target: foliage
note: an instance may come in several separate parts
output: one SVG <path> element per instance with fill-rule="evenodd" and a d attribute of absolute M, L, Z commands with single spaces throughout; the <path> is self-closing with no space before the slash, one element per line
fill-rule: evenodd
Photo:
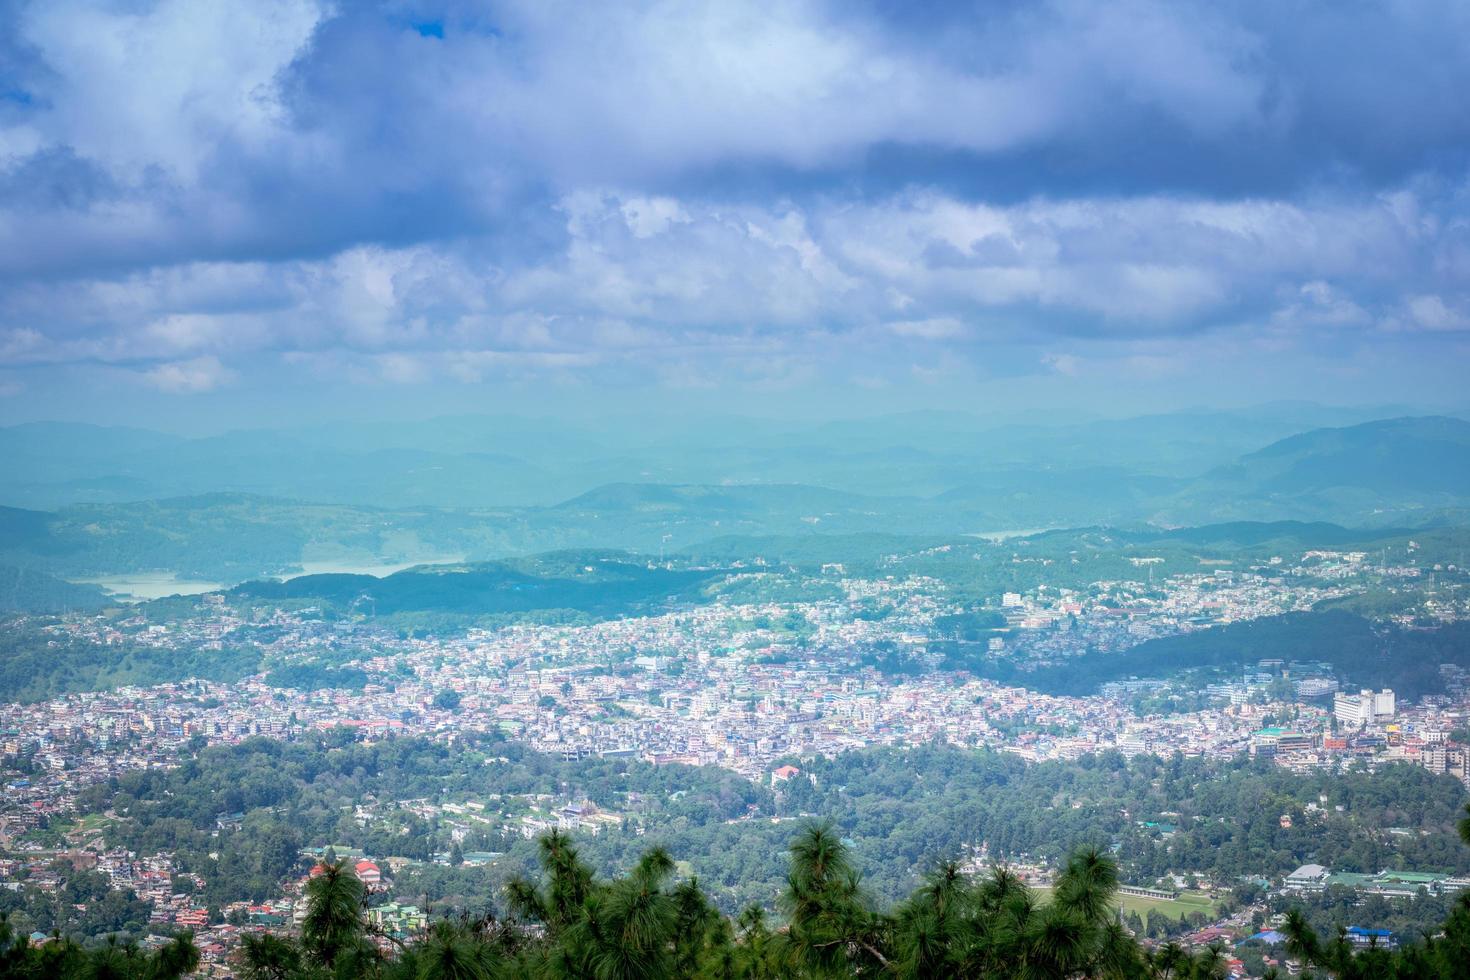
<path fill-rule="evenodd" d="M 626 821 L 580 843 L 582 857 L 602 874 L 630 865 L 651 841 L 689 855 L 714 900 L 729 912 L 752 902 L 769 904 L 783 883 L 768 859 L 790 827 L 751 817 L 828 815 L 868 870 L 867 885 L 883 901 L 907 895 L 923 868 L 981 842 L 997 858 L 1059 861 L 1077 847 L 1115 845 L 1130 882 L 1145 884 L 1169 872 L 1191 873 L 1229 885 L 1242 869 L 1277 877 L 1311 860 L 1345 871 L 1470 871 L 1470 853 L 1454 844 L 1454 823 L 1464 792 L 1456 780 L 1409 765 L 1389 765 L 1376 772 L 1295 774 L 1266 763 L 1104 755 L 1029 765 L 1014 755 L 942 745 L 869 749 L 826 759 L 793 760 L 804 772 L 783 785 L 778 799 L 768 788 L 726 771 L 601 758 L 567 762 L 511 742 L 468 737 L 454 747 L 412 737 L 362 744 L 342 731 L 295 744 L 254 738 L 236 746 L 210 748 L 172 772 L 138 772 L 84 794 L 78 805 L 93 813 L 112 808 L 123 817 L 109 828 L 110 843 L 143 853 L 173 852 L 182 870 L 202 875 L 212 904 L 263 897 L 299 865 L 299 847 L 335 843 L 424 861 L 451 848 L 450 826 L 392 807 L 363 824 L 343 815 L 366 800 L 483 800 L 509 833 L 465 841 L 462 849 L 502 852 L 493 868 L 416 867 L 400 885 L 463 909 L 499 879 L 535 866 L 535 848 L 517 832 L 513 798 L 539 794 L 586 800 Z M 1166 836 L 1140 823 L 1167 811 L 1176 829 Z M 238 828 L 216 829 L 221 813 L 245 813 Z M 1413 829 L 1411 834 L 1381 834 L 1383 826 Z M 1282 813 L 1294 815 L 1291 828 L 1279 825 Z"/>
<path fill-rule="evenodd" d="M 6 655 L 0 659 L 0 700 L 25 702 L 45 700 L 65 693 L 138 685 L 150 685 L 193 677 L 223 681 L 234 681 L 259 669 L 260 652 L 251 645 L 219 650 L 175 650 L 126 641 L 106 644 L 68 636 L 56 636 L 36 629 L 34 621 L 18 618 L 0 621 L 0 648 Z"/>
<path fill-rule="evenodd" d="M 55 978 L 59 980 L 173 980 L 192 973 L 199 965 L 199 953 L 188 934 L 176 937 L 150 953 L 145 953 L 136 945 L 111 940 L 99 946 L 86 949 L 73 940 L 57 936 L 50 937 L 43 943 L 30 942 L 25 936 L 16 935 L 7 919 L 0 915 L 0 978 Z"/>
<path fill-rule="evenodd" d="M 363 670 L 353 667 L 337 667 L 313 661 L 287 664 L 274 668 L 265 676 L 265 682 L 271 686 L 281 688 L 292 688 L 305 691 L 328 689 L 361 690 L 368 681 L 368 675 Z"/>
<path fill-rule="evenodd" d="M 979 673 L 1048 693 L 1091 694 L 1104 682 L 1138 676 L 1157 677 L 1176 673 L 1182 669 L 1221 668 L 1236 672 L 1263 659 L 1308 660 L 1329 662 L 1350 686 L 1393 687 L 1402 697 L 1415 698 L 1442 689 L 1441 663 L 1470 667 L 1470 623 L 1460 622 L 1430 630 L 1381 625 L 1340 609 L 1275 616 L 1150 640 L 1119 654 L 1090 654 L 1059 666 L 1026 672 L 1007 663 L 974 666 Z"/>
<path fill-rule="evenodd" d="M 514 879 L 506 891 L 509 916 L 439 921 L 409 944 L 372 943 L 373 932 L 362 917 L 361 893 L 345 866 L 333 865 L 313 880 L 300 938 L 256 937 L 247 941 L 240 952 L 240 972 L 250 980 L 295 980 L 331 976 L 443 978 L 576 978 L 586 980 L 893 977 L 908 980 L 940 976 L 1041 979 L 1085 976 L 1127 978 L 1216 976 L 1218 949 L 1192 956 L 1172 947 L 1157 958 L 1140 948 L 1118 921 L 1112 907 L 1117 888 L 1117 865 L 1096 850 L 1081 850 L 1064 865 L 1050 902 L 1043 903 L 1011 874 L 999 868 L 976 880 L 951 863 L 942 867 L 905 902 L 890 910 L 878 909 L 865 893 L 847 847 L 830 825 L 811 825 L 791 842 L 784 900 L 785 928 L 773 930 L 759 908 L 746 909 L 733 922 L 717 913 L 695 879 L 673 881 L 674 861 L 661 847 L 645 852 L 629 873 L 608 882 L 596 876 L 567 837 L 555 831 L 539 841 L 541 881 Z"/>

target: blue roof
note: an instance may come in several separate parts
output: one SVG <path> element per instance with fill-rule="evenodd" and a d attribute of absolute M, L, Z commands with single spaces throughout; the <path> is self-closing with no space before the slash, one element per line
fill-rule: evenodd
<path fill-rule="evenodd" d="M 1266 930 L 1258 933 L 1250 937 L 1250 941 L 1261 941 L 1273 945 L 1282 943 L 1286 940 L 1286 936 L 1281 932 L 1274 930 Z"/>
<path fill-rule="evenodd" d="M 1345 930 L 1349 934 L 1368 937 L 1375 937 L 1386 938 L 1392 935 L 1391 931 L 1386 929 L 1370 929 L 1354 926 L 1350 926 Z"/>

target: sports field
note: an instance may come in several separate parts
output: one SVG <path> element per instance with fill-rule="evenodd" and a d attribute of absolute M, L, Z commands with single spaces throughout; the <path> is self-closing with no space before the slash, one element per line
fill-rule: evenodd
<path fill-rule="evenodd" d="M 1198 893 L 1181 893 L 1180 897 L 1173 900 L 1149 898 L 1131 895 L 1118 895 L 1114 901 L 1126 912 L 1135 912 L 1141 917 L 1146 918 L 1150 910 L 1156 910 L 1161 914 L 1175 919 L 1182 918 L 1192 912 L 1201 912 L 1211 919 L 1215 918 L 1215 905 L 1205 896 Z M 1044 901 L 1049 897 L 1051 889 L 1047 886 L 1034 889 Z"/>

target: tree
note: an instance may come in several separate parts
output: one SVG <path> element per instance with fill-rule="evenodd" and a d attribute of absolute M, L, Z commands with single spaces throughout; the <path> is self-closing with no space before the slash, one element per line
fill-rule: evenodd
<path fill-rule="evenodd" d="M 240 974 L 248 980 L 322 980 L 327 977 L 411 980 L 740 980 L 949 977 L 1002 980 L 1219 980 L 1225 976 L 1225 949 L 1217 945 L 1193 955 L 1172 942 L 1146 953 L 1126 931 L 1116 910 L 1117 866 L 1110 855 L 1086 847 L 1067 858 L 1045 903 L 1003 867 L 974 878 L 952 862 L 937 866 L 908 900 L 887 913 L 875 907 L 862 888 L 847 845 L 831 825 L 819 824 L 804 829 L 791 843 L 786 890 L 782 893 L 785 929 L 772 929 L 760 907 L 747 908 L 732 922 L 717 913 L 694 879 L 673 883 L 674 861 L 661 847 L 648 850 L 628 874 L 610 881 L 595 877 L 567 836 L 553 831 L 539 842 L 541 880 L 516 879 L 506 893 L 515 918 L 438 921 L 419 939 L 382 956 L 363 917 L 361 884 L 345 867 L 333 863 L 309 883 L 300 939 L 248 935 L 242 942 Z M 1441 934 L 1400 950 L 1355 950 L 1342 934 L 1325 943 L 1313 932 L 1300 910 L 1292 910 L 1284 927 L 1288 953 L 1309 967 L 1346 980 L 1383 977 L 1445 980 L 1460 977 L 1470 957 L 1470 895 L 1458 899 Z M 113 944 L 91 955 L 64 943 L 40 949 L 14 944 L 0 919 L 0 979 L 14 975 L 154 977 L 170 980 L 190 961 L 186 940 L 149 961 L 132 948 Z M 23 974 L 11 969 L 17 950 L 30 959 Z M 1150 927 L 1162 930 L 1163 917 L 1150 911 Z"/>
<path fill-rule="evenodd" d="M 41 946 L 31 945 L 25 936 L 16 934 L 6 916 L 0 914 L 0 978 L 115 978 L 119 980 L 176 980 L 195 971 L 199 964 L 199 952 L 188 933 L 175 937 L 152 953 L 143 953 L 136 944 L 119 942 L 111 937 L 100 947 L 85 949 L 72 940 L 56 936 Z"/>
<path fill-rule="evenodd" d="M 364 921 L 362 916 L 366 891 L 361 881 L 343 860 L 324 866 L 309 882 L 306 889 L 307 913 L 302 922 L 302 946 L 308 958 L 330 970 L 334 968 L 340 959 L 372 958 L 373 948 L 366 942 Z"/>
<path fill-rule="evenodd" d="M 886 967 L 889 961 L 874 943 L 884 924 L 873 914 L 859 886 L 859 877 L 850 860 L 848 848 L 831 824 L 810 825 L 790 846 L 790 868 L 783 903 L 789 915 L 790 926 L 786 937 L 791 966 L 817 976 L 832 974 L 845 964 L 856 967 L 872 960 Z"/>

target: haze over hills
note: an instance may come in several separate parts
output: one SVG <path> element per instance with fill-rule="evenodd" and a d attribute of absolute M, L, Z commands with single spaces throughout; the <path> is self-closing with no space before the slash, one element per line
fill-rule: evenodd
<path fill-rule="evenodd" d="M 1403 413 L 1391 408 L 1336 408 L 1290 403 L 1238 411 L 1198 411 L 1066 424 L 1003 424 L 960 412 L 922 412 L 816 424 L 800 424 L 728 417 L 657 423 L 573 425 L 553 420 L 489 416 L 449 417 L 416 422 L 318 424 L 278 430 L 246 430 L 193 439 L 136 429 L 39 422 L 0 429 L 0 453 L 12 463 L 0 475 L 0 504 L 47 510 L 73 503 L 111 503 L 225 491 L 321 502 L 386 507 L 424 506 L 451 507 L 550 506 L 609 483 L 739 484 L 768 483 L 807 484 L 869 495 L 932 496 L 961 486 L 994 482 L 997 473 L 1030 473 L 1119 468 L 1142 475 L 1191 478 L 1285 437 L 1324 425 L 1350 424 Z"/>
<path fill-rule="evenodd" d="M 23 426 L 0 431 L 0 442 L 26 465 L 8 470 L 0 488 L 13 502 L 40 494 L 41 482 L 19 484 L 17 475 L 50 474 L 47 493 L 104 494 L 100 488 L 146 482 L 151 471 L 183 472 L 200 484 L 196 493 L 156 499 L 66 503 L 51 511 L 17 506 L 0 511 L 0 563 L 73 580 L 140 572 L 169 574 L 221 584 L 316 569 L 362 570 L 429 561 L 498 558 L 568 548 L 618 548 L 655 554 L 730 536 L 891 534 L 945 536 L 1095 525 L 1176 527 L 1230 520 L 1326 521 L 1351 527 L 1414 527 L 1452 521 L 1470 506 L 1470 423 L 1454 417 L 1403 417 L 1292 433 L 1190 475 L 1164 474 L 1142 462 L 1156 446 L 1157 458 L 1177 465 L 1185 433 L 1215 434 L 1205 445 L 1234 447 L 1250 432 L 1281 426 L 1249 414 L 1164 416 L 1066 427 L 966 431 L 959 416 L 902 440 L 906 419 L 877 420 L 864 441 L 859 422 L 762 436 L 772 441 L 728 449 L 727 476 L 746 466 L 805 479 L 701 482 L 673 477 L 710 471 L 697 460 L 680 467 L 662 466 L 660 443 L 633 457 L 590 456 L 561 472 L 507 455 L 384 448 L 357 427 L 313 429 L 293 442 L 262 432 L 187 441 L 133 430 Z M 419 433 L 442 448 L 484 445 L 500 430 L 492 419 L 406 425 L 381 438 L 391 442 Z M 552 425 L 546 455 L 598 448 L 592 439 Z M 545 503 L 453 504 L 453 500 L 514 500 L 591 482 Z M 367 495 L 398 499 L 393 506 L 368 506 L 335 498 Z M 1131 446 L 1112 466 L 1096 463 L 1116 441 Z M 247 477 L 278 492 L 229 490 Z M 966 447 L 952 456 L 935 448 L 948 440 Z M 351 445 L 351 451 L 322 448 L 331 440 Z M 122 447 L 116 456 L 99 453 L 105 443 Z M 538 448 L 516 435 L 523 453 Z"/>
<path fill-rule="evenodd" d="M 0 452 L 0 979 L 485 980 L 1023 980 L 1331 977 L 1465 980 L 1470 954 L 1470 663 L 1470 4 L 1462 2 L 605 3 L 271 0 L 8 0 L 0 32 Z"/>

